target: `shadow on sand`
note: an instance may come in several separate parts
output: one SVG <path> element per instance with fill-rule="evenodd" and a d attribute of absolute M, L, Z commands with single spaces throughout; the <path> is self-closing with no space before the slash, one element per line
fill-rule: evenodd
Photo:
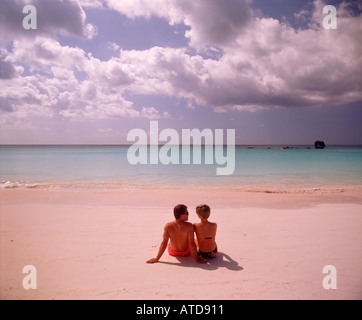
<path fill-rule="evenodd" d="M 217 257 L 213 259 L 208 259 L 208 264 L 197 263 L 192 256 L 184 257 L 175 257 L 180 263 L 166 262 L 159 261 L 158 263 L 177 266 L 182 267 L 188 267 L 199 268 L 212 271 L 212 270 L 216 270 L 220 268 L 225 268 L 232 271 L 239 271 L 243 270 L 243 267 L 239 266 L 239 264 L 229 256 L 222 252 L 218 252 Z"/>

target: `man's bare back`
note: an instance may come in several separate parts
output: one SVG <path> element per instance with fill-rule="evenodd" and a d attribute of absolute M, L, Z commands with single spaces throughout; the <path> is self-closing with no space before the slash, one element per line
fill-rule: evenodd
<path fill-rule="evenodd" d="M 167 230 L 169 237 L 171 241 L 171 246 L 172 250 L 179 252 L 183 252 L 187 250 L 189 247 L 189 238 L 192 234 L 192 240 L 193 238 L 194 228 L 192 224 L 188 222 L 178 222 L 174 221 L 169 223 L 165 226 L 165 230 Z"/>

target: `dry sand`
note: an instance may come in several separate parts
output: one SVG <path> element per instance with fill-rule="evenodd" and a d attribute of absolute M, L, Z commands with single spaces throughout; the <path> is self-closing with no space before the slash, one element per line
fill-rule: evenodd
<path fill-rule="evenodd" d="M 73 192 L 42 190 L 0 190 L 0 299 L 226 299 L 362 299 L 362 195 L 361 191 L 334 193 L 312 192 L 308 194 L 272 194 L 198 189 L 188 190 L 146 190 L 114 192 L 77 191 Z M 220 252 L 218 258 L 205 265 L 197 264 L 192 257 L 180 258 L 170 257 L 166 251 L 159 263 L 152 265 L 145 264 L 146 260 L 156 256 L 165 223 L 173 220 L 172 209 L 177 203 L 185 203 L 190 208 L 190 222 L 198 221 L 193 209 L 197 204 L 207 203 L 213 208 L 210 220 L 219 223 L 217 241 Z M 23 267 L 29 265 L 36 267 L 37 275 L 37 289 L 24 290 L 23 285 Z M 337 270 L 337 290 L 323 288 L 323 267 L 332 264 Z"/>

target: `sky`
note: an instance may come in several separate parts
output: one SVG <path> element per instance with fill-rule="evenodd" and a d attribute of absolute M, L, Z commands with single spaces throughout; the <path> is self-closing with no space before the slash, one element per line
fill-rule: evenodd
<path fill-rule="evenodd" d="M 362 144 L 362 3 L 358 0 L 341 1 L 331 0 L 118 0 L 0 0 L 0 144 L 133 144 L 126 139 L 130 130 L 138 128 L 150 132 L 150 121 L 158 121 L 160 130 L 171 128 L 181 133 L 181 129 L 235 129 L 237 144 L 248 145 L 267 144 L 311 145 L 317 140 L 324 140 L 327 145 Z M 30 3 L 36 8 L 36 29 L 25 29 L 22 22 L 34 25 L 28 11 L 23 14 L 23 8 Z M 322 13 L 325 5 L 333 5 L 337 11 L 337 29 L 324 28 L 331 23 L 330 12 Z"/>

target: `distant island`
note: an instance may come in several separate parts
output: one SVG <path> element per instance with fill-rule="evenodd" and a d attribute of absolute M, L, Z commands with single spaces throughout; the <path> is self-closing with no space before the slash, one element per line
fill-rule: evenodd
<path fill-rule="evenodd" d="M 315 149 L 324 149 L 326 146 L 324 142 L 325 141 L 316 141 L 315 144 Z"/>

